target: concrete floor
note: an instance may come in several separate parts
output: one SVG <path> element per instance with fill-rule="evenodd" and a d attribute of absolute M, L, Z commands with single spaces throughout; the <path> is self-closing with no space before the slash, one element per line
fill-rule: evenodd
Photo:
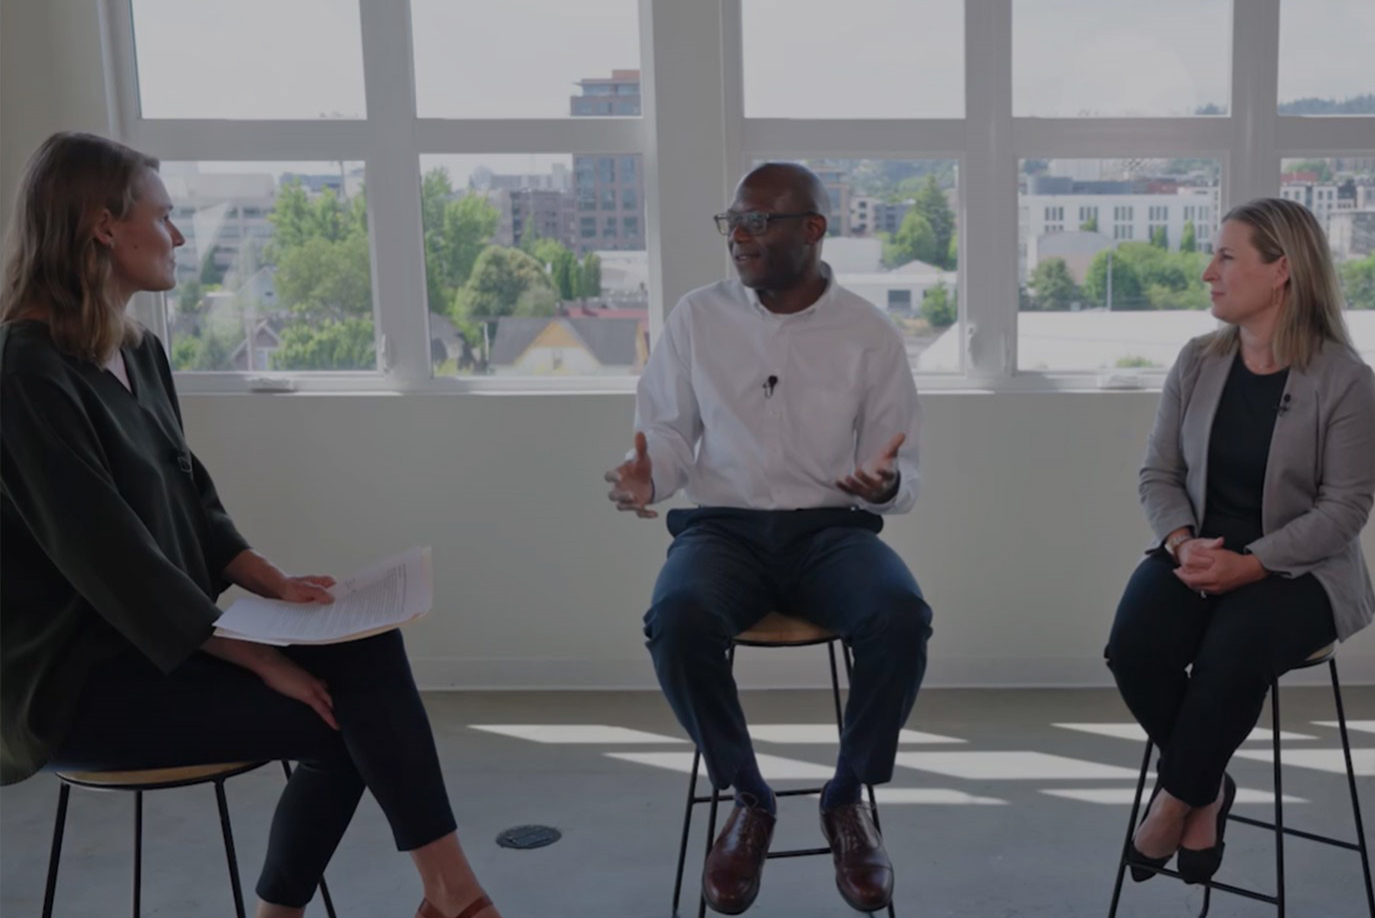
<path fill-rule="evenodd" d="M 1054 726 L 1063 723 L 1129 725 L 1121 703 L 1111 691 L 929 690 L 918 701 L 887 802 L 879 801 L 888 847 L 898 870 L 897 901 L 900 917 L 1105 916 L 1142 746 L 1126 736 Z M 435 693 L 427 696 L 463 838 L 480 876 L 507 918 L 667 918 L 686 781 L 681 769 L 690 753 L 660 696 L 648 693 Z M 144 916 L 225 916 L 232 913 L 212 791 L 202 787 L 147 795 Z M 55 910 L 56 917 L 127 914 L 132 801 L 125 795 L 75 791 Z M 1354 839 L 1345 780 L 1336 770 L 1338 738 L 1328 691 L 1291 687 L 1283 693 L 1286 739 L 1285 793 L 1300 799 L 1285 808 L 1290 825 Z M 409 917 L 420 897 L 407 858 L 396 854 L 380 810 L 367 798 L 327 874 L 341 918 Z M 56 797 L 56 780 L 44 775 L 0 793 L 0 916 L 38 915 Z M 753 692 L 745 699 L 767 774 L 825 772 L 836 750 L 824 726 L 830 701 L 822 692 Z M 1329 918 L 1366 916 L 1357 855 L 1292 839 L 1287 846 L 1290 915 Z M 810 858 L 770 862 L 753 915 L 804 918 L 853 915 L 836 894 L 828 861 Z M 227 784 L 245 883 L 250 890 L 263 853 L 268 818 L 283 781 L 279 769 L 264 768 Z M 1233 823 L 1220 880 L 1271 890 L 1274 848 L 1267 832 Z M 1198 913 L 1201 891 L 1159 878 L 1125 890 L 1121 916 L 1184 916 Z M 1375 688 L 1349 688 L 1348 717 L 1363 723 L 1353 735 L 1367 817 L 1375 822 Z M 774 846 L 819 843 L 814 799 L 784 801 Z M 1271 781 L 1266 742 L 1251 740 L 1231 769 L 1241 787 L 1266 800 Z M 500 830 L 527 822 L 557 826 L 563 841 L 535 851 L 502 850 L 493 843 Z M 472 725 L 605 725 L 653 734 L 535 731 L 538 739 L 474 729 Z M 1217 917 L 1274 915 L 1269 905 L 1218 895 L 1210 913 Z M 702 808 L 689 859 L 688 893 L 697 887 L 705 812 Z M 1268 819 L 1269 805 L 1238 803 L 1237 812 Z M 307 914 L 324 915 L 317 899 Z"/>

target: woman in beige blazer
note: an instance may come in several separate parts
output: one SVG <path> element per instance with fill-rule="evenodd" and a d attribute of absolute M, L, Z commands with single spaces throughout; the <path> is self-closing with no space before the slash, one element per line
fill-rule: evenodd
<path fill-rule="evenodd" d="M 1209 879 L 1221 864 L 1225 818 L 1236 792 L 1225 766 L 1259 717 L 1271 680 L 1315 652 L 1371 623 L 1375 599 L 1358 540 L 1375 495 L 1375 377 L 1351 346 L 1341 313 L 1342 298 L 1323 231 L 1308 209 L 1284 199 L 1260 199 L 1236 208 L 1225 217 L 1204 279 L 1211 287 L 1212 311 L 1225 327 L 1187 343 L 1167 378 L 1140 477 L 1140 498 L 1158 542 L 1134 572 L 1120 603 L 1107 650 L 1108 663 L 1130 710 L 1161 750 L 1156 791 L 1132 843 L 1133 878 L 1146 879 L 1178 852 L 1177 870 L 1192 883 Z"/>

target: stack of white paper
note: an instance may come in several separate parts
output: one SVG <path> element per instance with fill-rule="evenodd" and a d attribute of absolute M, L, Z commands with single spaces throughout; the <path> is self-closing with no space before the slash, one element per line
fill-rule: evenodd
<path fill-rule="evenodd" d="M 239 599 L 223 612 L 217 623 L 216 634 L 222 637 L 276 645 L 334 643 L 358 639 L 392 629 L 428 614 L 433 604 L 431 549 L 424 546 L 358 571 L 337 583 L 330 591 L 334 598 L 334 603 L 295 603 L 250 596 Z"/>

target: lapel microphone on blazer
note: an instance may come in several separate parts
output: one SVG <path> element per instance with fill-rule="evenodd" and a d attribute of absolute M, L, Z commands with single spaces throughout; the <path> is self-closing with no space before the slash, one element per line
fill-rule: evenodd
<path fill-rule="evenodd" d="M 1289 403 L 1291 399 L 1291 395 L 1287 393 L 1284 394 L 1280 403 L 1276 408 L 1277 416 L 1283 416 L 1289 408 Z"/>

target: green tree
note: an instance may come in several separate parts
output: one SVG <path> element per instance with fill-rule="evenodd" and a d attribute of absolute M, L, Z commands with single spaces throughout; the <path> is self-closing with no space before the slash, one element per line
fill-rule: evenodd
<path fill-rule="evenodd" d="M 172 348 L 171 363 L 177 371 L 195 370 L 195 362 L 200 345 L 196 338 L 188 336 L 181 336 L 174 339 Z"/>
<path fill-rule="evenodd" d="M 1087 232 L 1098 232 L 1099 225 L 1096 213 L 1094 213 L 1090 218 L 1081 224 L 1080 229 Z"/>
<path fill-rule="evenodd" d="M 1115 310 L 1136 309 L 1146 308 L 1141 280 L 1131 260 L 1122 257 L 1109 248 L 1095 256 L 1086 273 L 1083 289 L 1088 300 L 1096 305 Z M 1109 263 L 1111 263 L 1112 291 L 1112 301 L 1108 301 L 1108 277 Z"/>
<path fill-rule="evenodd" d="M 889 267 L 896 267 L 914 260 L 934 264 L 938 262 L 936 234 L 928 219 L 914 207 L 907 212 L 898 231 L 885 246 L 883 261 Z"/>
<path fill-rule="evenodd" d="M 1206 258 L 1198 253 L 1170 252 L 1150 243 L 1124 241 L 1114 250 L 1102 251 L 1091 263 L 1085 279 L 1084 291 L 1089 300 L 1098 305 L 1106 305 L 1107 281 L 1106 265 L 1110 256 L 1113 266 L 1113 287 L 1111 308 L 1115 310 L 1148 309 L 1200 309 L 1208 307 L 1207 291 L 1200 278 Z"/>
<path fill-rule="evenodd" d="M 281 334 L 281 345 L 271 356 L 271 366 L 277 370 L 316 370 L 371 369 L 376 367 L 375 335 L 371 317 L 354 317 L 328 319 L 318 324 L 294 324 L 286 327 Z"/>
<path fill-rule="evenodd" d="M 199 311 L 206 292 L 205 285 L 197 278 L 192 278 L 178 285 L 176 289 L 177 312 L 182 315 L 194 315 Z"/>
<path fill-rule="evenodd" d="M 456 322 L 491 319 L 516 314 L 523 297 L 531 290 L 546 290 L 553 295 L 553 285 L 543 266 L 530 255 L 517 249 L 499 246 L 488 246 L 477 258 L 468 281 L 456 294 L 452 315 Z M 545 302 L 526 297 L 526 309 L 545 308 Z M 554 315 L 551 295 L 546 311 L 538 314 Z"/>
<path fill-rule="evenodd" d="M 1194 221 L 1190 220 L 1185 223 L 1182 233 L 1180 243 L 1180 253 L 1193 253 L 1197 251 L 1196 229 Z"/>
<path fill-rule="evenodd" d="M 574 269 L 577 265 L 575 256 L 565 249 L 554 261 L 551 275 L 560 300 L 567 301 L 575 299 L 577 290 L 574 286 Z M 581 272 L 576 278 L 581 282 Z"/>
<path fill-rule="evenodd" d="M 200 270 L 197 280 L 204 286 L 216 286 L 223 283 L 225 271 L 217 265 L 217 258 L 219 249 L 218 245 L 212 245 L 201 261 Z"/>
<path fill-rule="evenodd" d="M 291 181 L 280 189 L 269 219 L 275 231 L 265 256 L 277 265 L 274 280 L 278 299 L 291 321 L 282 329 L 282 348 L 271 356 L 274 369 L 307 370 L 355 369 L 375 366 L 370 250 L 364 195 L 342 200 L 332 189 L 311 197 L 298 181 Z"/>
<path fill-rule="evenodd" d="M 958 263 L 958 234 L 955 233 L 951 235 L 946 257 L 946 269 L 952 271 L 957 269 Z"/>
<path fill-rule="evenodd" d="M 562 243 L 555 239 L 527 234 L 522 240 L 520 248 L 532 256 L 543 265 L 550 268 L 554 265 L 566 254 L 573 254 Z"/>
<path fill-rule="evenodd" d="M 601 258 L 593 251 L 585 256 L 582 263 L 581 282 L 581 295 L 585 298 L 596 298 L 601 296 L 602 281 L 601 274 Z"/>
<path fill-rule="evenodd" d="M 915 198 L 914 207 L 926 220 L 934 233 L 933 259 L 922 258 L 920 259 L 944 268 L 952 267 L 948 260 L 951 240 L 954 236 L 956 223 L 955 215 L 950 207 L 945 194 L 938 185 L 934 175 L 928 175 L 921 189 Z"/>
<path fill-rule="evenodd" d="M 1375 309 L 1375 252 L 1363 259 L 1346 262 L 1340 269 L 1342 284 L 1348 305 L 1352 309 Z"/>
<path fill-rule="evenodd" d="M 292 314 L 308 320 L 367 316 L 370 320 L 372 312 L 371 274 L 368 240 L 365 233 L 359 230 L 342 239 L 332 240 L 323 236 L 309 237 L 296 246 L 279 253 L 275 281 L 278 296 Z"/>
<path fill-rule="evenodd" d="M 581 298 L 584 287 L 584 269 L 583 264 L 574 257 L 569 263 L 568 272 L 569 277 L 568 282 L 569 289 L 572 293 L 571 299 L 576 299 Z"/>
<path fill-rule="evenodd" d="M 1061 311 L 1070 309 L 1072 304 L 1079 298 L 1079 291 L 1064 259 L 1053 257 L 1040 261 L 1032 274 L 1031 285 L 1034 291 L 1031 308 L 1043 311 Z"/>
<path fill-rule="evenodd" d="M 957 298 L 952 297 L 944 282 L 939 282 L 933 287 L 928 289 L 924 294 L 920 309 L 922 317 L 934 328 L 946 328 L 953 324 L 958 318 Z"/>
<path fill-rule="evenodd" d="M 428 303 L 431 312 L 446 313 L 456 293 L 468 280 L 477 257 L 490 242 L 498 224 L 499 212 L 482 195 L 470 192 L 456 197 L 447 171 L 441 167 L 430 170 L 422 179 L 422 224 L 424 232 Z"/>
<path fill-rule="evenodd" d="M 1155 247 L 1164 250 L 1168 250 L 1169 246 L 1167 229 L 1163 225 L 1152 229 L 1150 233 L 1150 244 Z"/>
<path fill-rule="evenodd" d="M 317 239 L 338 242 L 357 234 L 367 235 L 365 200 L 361 194 L 351 201 L 341 200 L 332 189 L 327 189 L 311 199 L 299 181 L 293 180 L 284 185 L 279 191 L 269 218 L 274 230 L 272 247 L 278 257 L 283 253 Z"/>
<path fill-rule="evenodd" d="M 178 371 L 223 371 L 232 370 L 232 355 L 244 338 L 242 327 L 231 323 L 206 324 L 191 334 L 173 339 L 172 364 Z"/>

